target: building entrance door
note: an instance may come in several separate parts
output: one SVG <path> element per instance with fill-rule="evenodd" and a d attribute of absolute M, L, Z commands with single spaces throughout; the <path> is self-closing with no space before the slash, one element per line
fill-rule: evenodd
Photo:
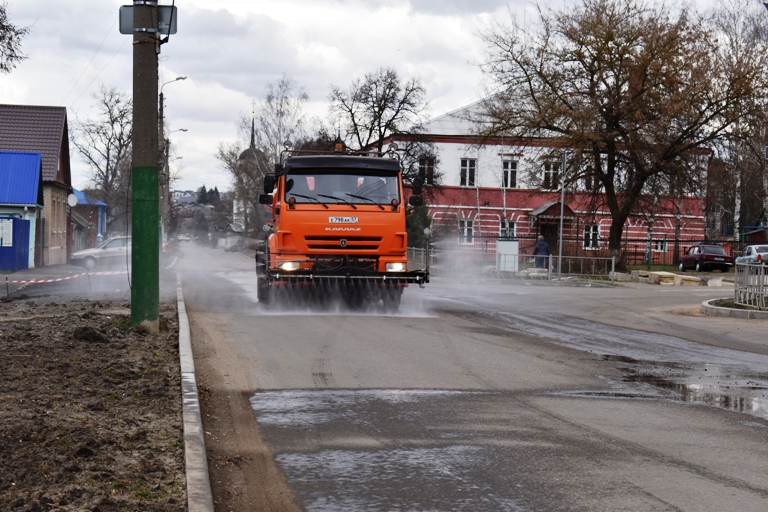
<path fill-rule="evenodd" d="M 540 234 L 542 235 L 549 246 L 551 254 L 557 253 L 556 248 L 558 247 L 559 231 L 559 224 L 546 223 L 545 225 L 543 222 L 540 226 Z"/>

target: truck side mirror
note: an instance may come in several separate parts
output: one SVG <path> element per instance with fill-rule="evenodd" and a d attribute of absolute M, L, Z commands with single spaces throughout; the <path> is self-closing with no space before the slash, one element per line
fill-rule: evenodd
<path fill-rule="evenodd" d="M 266 175 L 264 178 L 264 193 L 266 194 L 270 194 L 273 192 L 275 184 L 275 176 L 273 175 Z M 265 204 L 267 203 L 263 203 L 261 204 Z"/>
<path fill-rule="evenodd" d="M 422 193 L 423 181 L 421 177 L 417 177 L 412 181 L 412 186 L 413 194 L 419 197 Z"/>
<path fill-rule="evenodd" d="M 418 195 L 413 195 L 409 197 L 409 205 L 418 207 L 419 206 L 423 206 L 424 202 L 422 196 Z"/>
<path fill-rule="evenodd" d="M 270 194 L 261 194 L 259 197 L 259 204 L 266 205 L 268 205 L 272 204 L 273 200 L 273 196 Z"/>

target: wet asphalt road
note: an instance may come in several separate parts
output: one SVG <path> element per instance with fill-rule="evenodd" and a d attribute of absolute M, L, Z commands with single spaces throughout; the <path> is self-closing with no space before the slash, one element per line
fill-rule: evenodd
<path fill-rule="evenodd" d="M 209 265 L 211 254 L 189 251 L 182 266 L 186 301 L 214 313 L 235 354 L 249 362 L 255 387 L 251 402 L 260 431 L 303 509 L 310 510 L 719 510 L 768 510 L 768 411 L 766 407 L 768 356 L 765 323 L 695 316 L 703 300 L 731 295 L 731 288 L 668 288 L 635 284 L 615 289 L 436 279 L 424 289 L 406 289 L 400 315 L 352 314 L 342 310 L 319 314 L 309 311 L 262 308 L 256 301 L 252 262 L 239 255 L 217 255 L 217 268 L 202 274 L 194 264 Z"/>
<path fill-rule="evenodd" d="M 300 505 L 307 510 L 741 510 L 768 510 L 768 411 L 765 404 L 768 385 L 768 326 L 765 322 L 703 317 L 695 315 L 702 300 L 732 295 L 732 288 L 672 288 L 634 284 L 614 289 L 563 287 L 437 278 L 424 289 L 412 287 L 405 291 L 400 315 L 387 316 L 375 311 L 355 315 L 340 309 L 324 313 L 263 307 L 256 302 L 253 262 L 240 255 L 190 246 L 177 268 L 184 281 L 185 299 L 193 310 L 209 312 L 256 386 L 250 391 L 254 417 Z"/>

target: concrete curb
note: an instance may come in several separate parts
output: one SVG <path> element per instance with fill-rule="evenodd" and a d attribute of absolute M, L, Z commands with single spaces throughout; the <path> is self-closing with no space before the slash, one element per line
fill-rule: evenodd
<path fill-rule="evenodd" d="M 179 349 L 182 384 L 183 419 L 188 506 L 189 512 L 213 512 L 214 510 L 208 470 L 203 428 L 201 418 L 198 392 L 196 381 L 189 324 L 182 293 L 181 279 L 177 277 L 177 302 L 179 322 Z"/>
<path fill-rule="evenodd" d="M 724 300 L 722 299 L 711 299 L 702 303 L 701 308 L 701 313 L 712 316 L 737 318 L 746 319 L 751 319 L 768 320 L 768 311 L 748 310 L 744 309 L 728 308 L 710 305 L 710 303 L 717 300 Z"/>

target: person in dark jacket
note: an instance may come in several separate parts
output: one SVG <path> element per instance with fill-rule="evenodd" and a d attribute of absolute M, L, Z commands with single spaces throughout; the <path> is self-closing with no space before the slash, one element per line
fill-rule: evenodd
<path fill-rule="evenodd" d="M 534 244 L 533 254 L 536 258 L 536 268 L 546 268 L 550 253 L 549 247 L 547 243 L 541 235 L 540 235 L 535 245 Z"/>

